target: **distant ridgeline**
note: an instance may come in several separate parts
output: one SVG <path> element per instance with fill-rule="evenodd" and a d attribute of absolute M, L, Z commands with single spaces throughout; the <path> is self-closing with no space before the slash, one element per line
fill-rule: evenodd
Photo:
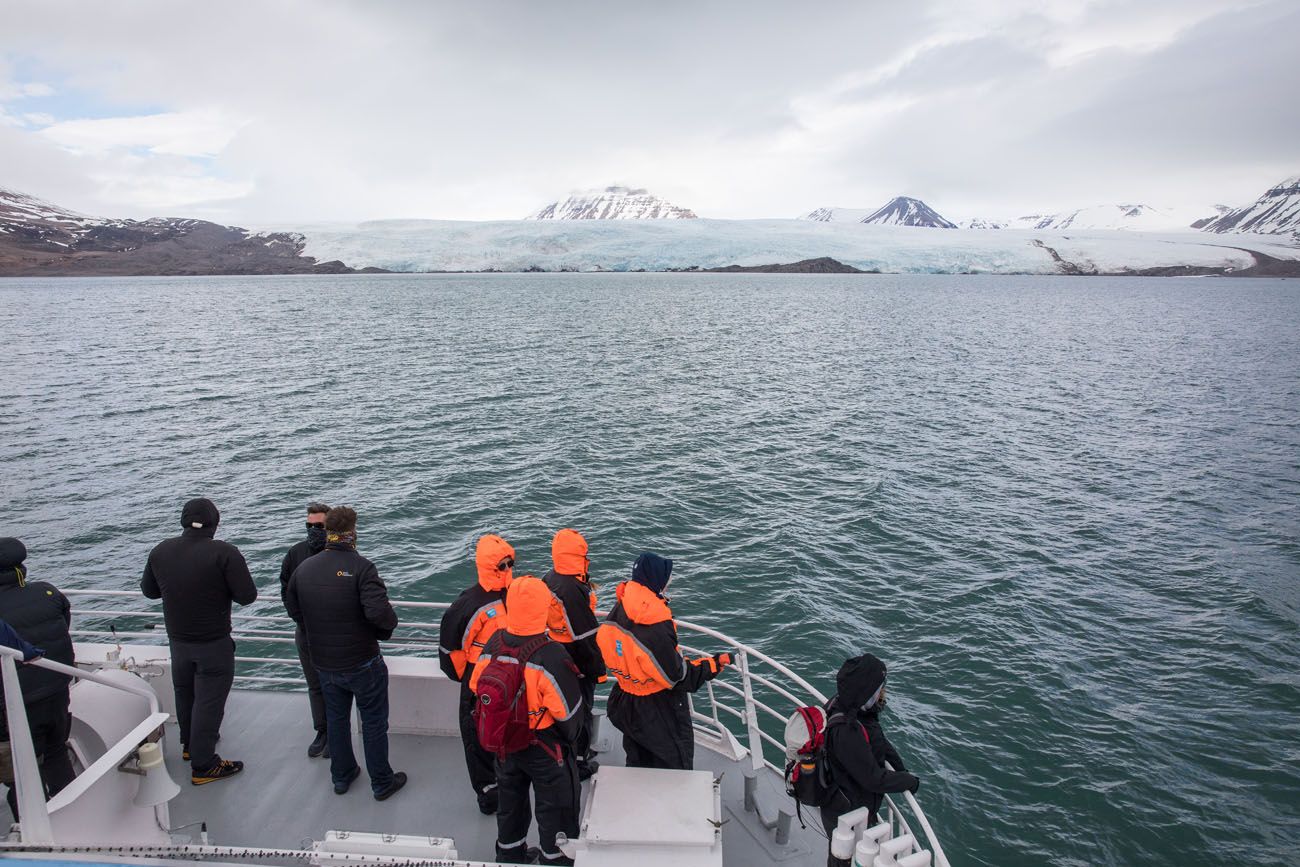
<path fill-rule="evenodd" d="M 142 221 L 88 217 L 21 193 L 0 188 L 0 276 L 292 274 L 307 273 L 346 273 L 354 270 L 338 261 L 320 263 L 303 255 L 304 237 L 294 233 L 253 234 L 243 229 L 193 219 L 155 218 Z"/>

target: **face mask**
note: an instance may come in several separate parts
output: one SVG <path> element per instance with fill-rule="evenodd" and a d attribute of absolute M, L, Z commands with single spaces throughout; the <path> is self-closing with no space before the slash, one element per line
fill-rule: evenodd
<path fill-rule="evenodd" d="M 307 531 L 307 537 L 309 542 L 309 546 L 313 548 L 323 548 L 326 543 L 326 538 L 327 534 L 324 525 L 318 524 L 313 524 L 308 526 Z"/>

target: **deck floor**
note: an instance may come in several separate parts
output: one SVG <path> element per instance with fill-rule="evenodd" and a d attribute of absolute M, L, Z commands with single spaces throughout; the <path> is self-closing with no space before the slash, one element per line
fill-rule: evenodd
<path fill-rule="evenodd" d="M 404 789 L 385 802 L 374 801 L 364 772 L 343 797 L 333 794 L 328 760 L 307 758 L 306 749 L 313 736 L 305 693 L 234 690 L 228 703 L 219 750 L 223 757 L 245 761 L 245 771 L 237 777 L 199 787 L 188 785 L 188 764 L 181 759 L 175 737 L 166 738 L 166 758 L 173 777 L 182 784 L 181 794 L 170 803 L 172 827 L 205 821 L 212 844 L 301 849 L 333 829 L 454 838 L 460 859 L 494 860 L 495 817 L 480 814 L 466 774 L 460 740 L 450 737 L 390 735 L 390 761 L 395 770 L 405 771 L 410 779 Z M 825 863 L 826 841 L 812 822 L 806 830 L 795 823 L 790 844 L 779 848 L 754 815 L 743 811 L 743 767 L 708 750 L 697 748 L 696 767 L 723 775 L 723 848 L 726 867 L 772 864 L 817 865 Z M 760 775 L 759 797 L 769 815 L 785 798 L 775 774 Z M 602 764 L 621 765 L 624 760 L 615 736 L 613 749 L 599 757 Z M 354 749 L 365 767 L 359 735 L 354 732 Z M 198 838 L 197 826 L 178 832 Z M 535 826 L 529 841 L 536 843 Z"/>

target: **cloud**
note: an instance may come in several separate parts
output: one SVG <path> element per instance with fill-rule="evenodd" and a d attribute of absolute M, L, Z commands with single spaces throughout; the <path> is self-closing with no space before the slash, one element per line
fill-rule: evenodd
<path fill-rule="evenodd" d="M 614 4 L 580 0 L 563 5 L 433 2 L 179 2 L 144 0 L 115 6 L 52 1 L 15 7 L 0 36 L 0 185 L 50 184 L 31 190 L 82 210 L 138 216 L 187 208 L 242 223 L 413 217 L 484 219 L 518 217 L 573 189 L 622 182 L 650 189 L 707 217 L 793 216 L 820 205 L 873 206 L 906 191 L 954 214 L 1076 207 L 1105 195 L 1169 202 L 1180 196 L 1233 203 L 1262 191 L 1297 141 L 1290 57 L 1281 42 L 1300 22 L 1290 0 L 930 0 L 898 5 L 832 0 L 796 10 L 775 0 Z"/>
<path fill-rule="evenodd" d="M 211 157 L 220 154 L 246 122 L 232 118 L 219 111 L 195 110 L 141 116 L 67 120 L 50 123 L 41 130 L 41 135 L 68 151 L 80 154 L 105 152 L 117 148 L 142 149 L 151 153 L 198 157 Z"/>

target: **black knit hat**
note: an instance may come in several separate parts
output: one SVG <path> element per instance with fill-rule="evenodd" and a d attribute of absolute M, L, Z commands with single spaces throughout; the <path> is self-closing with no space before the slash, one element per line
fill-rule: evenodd
<path fill-rule="evenodd" d="M 10 569 L 21 565 L 25 560 L 27 553 L 25 546 L 19 539 L 11 537 L 0 538 L 0 569 Z"/>
<path fill-rule="evenodd" d="M 181 525 L 186 528 L 214 528 L 219 524 L 220 514 L 214 503 L 206 498 L 197 498 L 187 501 L 182 509 Z"/>

